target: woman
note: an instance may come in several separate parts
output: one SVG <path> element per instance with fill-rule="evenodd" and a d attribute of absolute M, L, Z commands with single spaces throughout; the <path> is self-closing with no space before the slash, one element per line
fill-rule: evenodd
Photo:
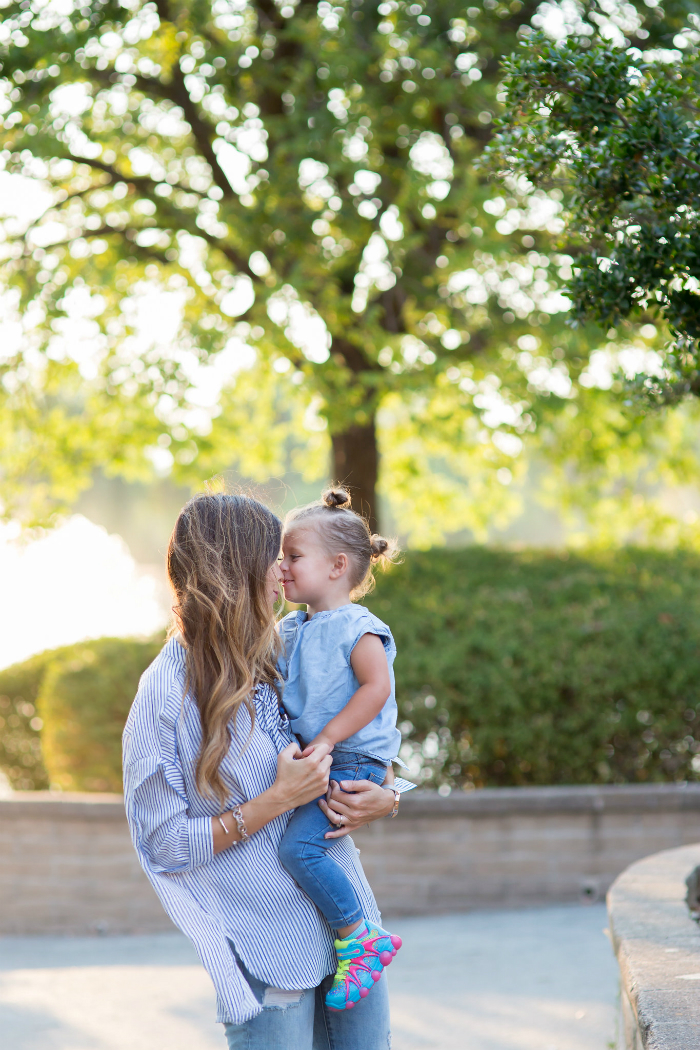
<path fill-rule="evenodd" d="M 278 701 L 274 609 L 280 587 L 279 555 L 282 524 L 264 505 L 248 497 L 214 494 L 194 497 L 179 515 L 168 548 L 168 573 L 175 597 L 174 611 L 177 630 L 143 676 L 124 733 L 124 775 L 127 815 L 139 859 L 170 917 L 191 938 L 216 987 L 219 1019 L 225 1024 L 229 1050 L 385 1050 L 390 1041 L 386 980 L 350 1011 L 328 1012 L 322 998 L 336 965 L 331 932 L 316 909 L 278 862 L 277 850 L 291 811 L 325 793 L 331 759 L 323 748 L 303 760 Z M 347 785 L 354 794 L 336 793 L 322 807 L 337 828 L 333 854 L 352 882 L 367 916 L 375 922 L 380 918 L 348 832 L 393 810 L 394 793 L 367 781 Z"/>

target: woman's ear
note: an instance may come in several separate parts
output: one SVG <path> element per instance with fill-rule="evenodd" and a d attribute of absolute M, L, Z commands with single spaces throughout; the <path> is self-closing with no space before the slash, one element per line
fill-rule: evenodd
<path fill-rule="evenodd" d="M 333 580 L 341 578 L 347 571 L 349 563 L 347 555 L 344 553 L 340 553 L 334 557 L 334 558 L 329 576 Z"/>

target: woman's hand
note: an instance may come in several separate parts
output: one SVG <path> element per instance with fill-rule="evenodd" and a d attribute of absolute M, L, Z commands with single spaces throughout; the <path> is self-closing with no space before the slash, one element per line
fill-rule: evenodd
<path fill-rule="evenodd" d="M 329 773 L 331 765 L 330 747 L 319 743 L 307 757 L 303 757 L 298 744 L 292 743 L 279 754 L 277 764 L 277 778 L 271 790 L 278 796 L 284 807 L 283 811 L 293 809 L 317 798 L 327 790 L 329 781 Z"/>
<path fill-rule="evenodd" d="M 326 800 L 319 800 L 319 805 L 330 821 L 337 826 L 336 830 L 326 833 L 325 838 L 340 838 L 367 823 L 386 816 L 392 811 L 395 799 L 392 792 L 368 780 L 360 781 L 344 781 L 339 784 L 332 782 Z"/>
<path fill-rule="evenodd" d="M 277 757 L 277 776 L 273 785 L 260 795 L 244 803 L 239 810 L 249 836 L 283 813 L 318 798 L 327 790 L 331 763 L 328 746 L 318 745 L 309 757 L 303 759 L 298 744 L 292 742 Z M 216 854 L 240 841 L 241 837 L 234 814 L 230 812 L 211 819 L 214 853 Z"/>

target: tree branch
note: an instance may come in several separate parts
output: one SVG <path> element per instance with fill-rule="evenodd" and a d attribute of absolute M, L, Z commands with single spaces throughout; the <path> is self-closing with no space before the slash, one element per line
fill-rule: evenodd
<path fill-rule="evenodd" d="M 38 218 L 27 227 L 19 240 L 23 240 L 27 238 L 29 234 L 40 226 L 42 221 L 49 212 L 60 209 L 72 200 L 83 197 L 97 189 L 101 189 L 99 184 L 97 185 L 92 185 L 86 189 L 68 194 L 63 200 L 57 202 L 51 203 Z"/>
<path fill-rule="evenodd" d="M 210 167 L 214 181 L 221 190 L 226 200 L 233 196 L 233 190 L 218 162 L 217 156 L 213 149 L 213 130 L 210 124 L 202 118 L 186 87 L 184 77 L 178 61 L 172 65 L 172 91 L 167 96 L 181 108 L 199 148 Z M 168 0 L 156 0 L 156 6 L 161 22 L 173 23 Z M 160 84 L 161 94 L 165 92 L 164 85 Z"/>
<path fill-rule="evenodd" d="M 631 131 L 633 127 L 615 103 L 609 103 L 603 107 L 608 110 L 620 121 L 627 131 Z M 684 155 L 680 151 L 676 151 L 676 156 L 680 163 L 699 173 L 700 173 L 700 165 Z M 571 94 L 571 90 L 569 85 L 562 82 L 552 82 L 552 88 L 562 94 Z"/>
<path fill-rule="evenodd" d="M 340 336 L 334 335 L 332 338 L 332 351 L 341 355 L 344 359 L 348 368 L 353 374 L 357 376 L 364 372 L 379 372 L 383 371 L 379 365 L 366 357 L 362 350 L 345 338 Z"/>
<path fill-rule="evenodd" d="M 238 271 L 250 277 L 253 283 L 261 284 L 261 278 L 251 270 L 248 263 L 232 246 L 228 245 L 202 230 L 198 228 L 197 236 L 202 237 L 207 243 L 221 251 L 224 256 L 236 267 Z"/>
<path fill-rule="evenodd" d="M 152 189 L 155 196 L 155 189 L 160 183 L 150 177 L 130 175 L 119 171 L 111 165 L 101 161 L 75 155 L 65 149 L 62 153 L 57 153 L 57 157 L 69 160 L 77 164 L 84 164 L 109 174 L 113 181 L 118 182 L 130 183 L 138 187 Z M 190 187 L 177 183 L 173 184 L 167 183 L 175 189 L 194 194 L 202 200 L 206 195 Z"/>
<path fill-rule="evenodd" d="M 125 237 L 128 233 L 132 233 L 134 237 L 146 229 L 151 229 L 154 227 L 145 227 L 141 229 L 127 226 L 121 227 L 114 227 L 105 225 L 95 230 L 81 230 L 78 237 L 70 237 L 63 240 L 50 243 L 46 248 L 52 249 L 71 245 L 80 238 L 87 239 L 110 236 L 117 234 Z M 19 243 L 25 241 L 27 235 L 26 233 L 20 237 L 11 239 L 9 243 Z M 163 256 L 159 256 L 165 264 L 168 260 Z M 31 253 L 24 250 L 23 254 L 27 255 Z"/>

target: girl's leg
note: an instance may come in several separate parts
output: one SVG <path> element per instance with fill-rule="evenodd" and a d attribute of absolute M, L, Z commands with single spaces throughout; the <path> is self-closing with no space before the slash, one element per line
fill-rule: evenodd
<path fill-rule="evenodd" d="M 315 1003 L 315 989 L 292 992 L 272 988 L 251 975 L 241 966 L 246 980 L 256 998 L 263 1008 L 261 1013 L 251 1020 L 239 1025 L 225 1024 L 225 1031 L 229 1050 L 313 1050 L 313 1038 Z"/>
<path fill-rule="evenodd" d="M 289 822 L 279 849 L 279 857 L 283 866 L 313 901 L 334 931 L 350 929 L 362 919 L 362 909 L 354 887 L 345 873 L 328 852 L 335 842 L 324 837 L 333 826 L 315 801 L 296 809 Z M 376 783 L 382 783 L 387 771 L 383 764 L 356 753 L 336 748 L 333 753 L 333 762 L 330 774 L 331 781 L 339 782 L 369 779 Z"/>
<path fill-rule="evenodd" d="M 315 800 L 296 809 L 290 820 L 279 848 L 279 857 L 283 866 L 313 901 L 334 930 L 342 929 L 358 922 L 362 917 L 361 906 L 351 882 L 343 870 L 327 852 L 334 842 L 324 838 L 331 825 Z"/>
<path fill-rule="evenodd" d="M 391 1044 L 390 1019 L 387 977 L 385 972 L 368 997 L 355 1004 L 352 1009 L 339 1012 L 326 1009 L 324 1002 L 325 996 L 330 986 L 331 978 L 326 978 L 316 991 L 316 1006 L 314 1024 L 313 1050 L 390 1050 Z"/>

